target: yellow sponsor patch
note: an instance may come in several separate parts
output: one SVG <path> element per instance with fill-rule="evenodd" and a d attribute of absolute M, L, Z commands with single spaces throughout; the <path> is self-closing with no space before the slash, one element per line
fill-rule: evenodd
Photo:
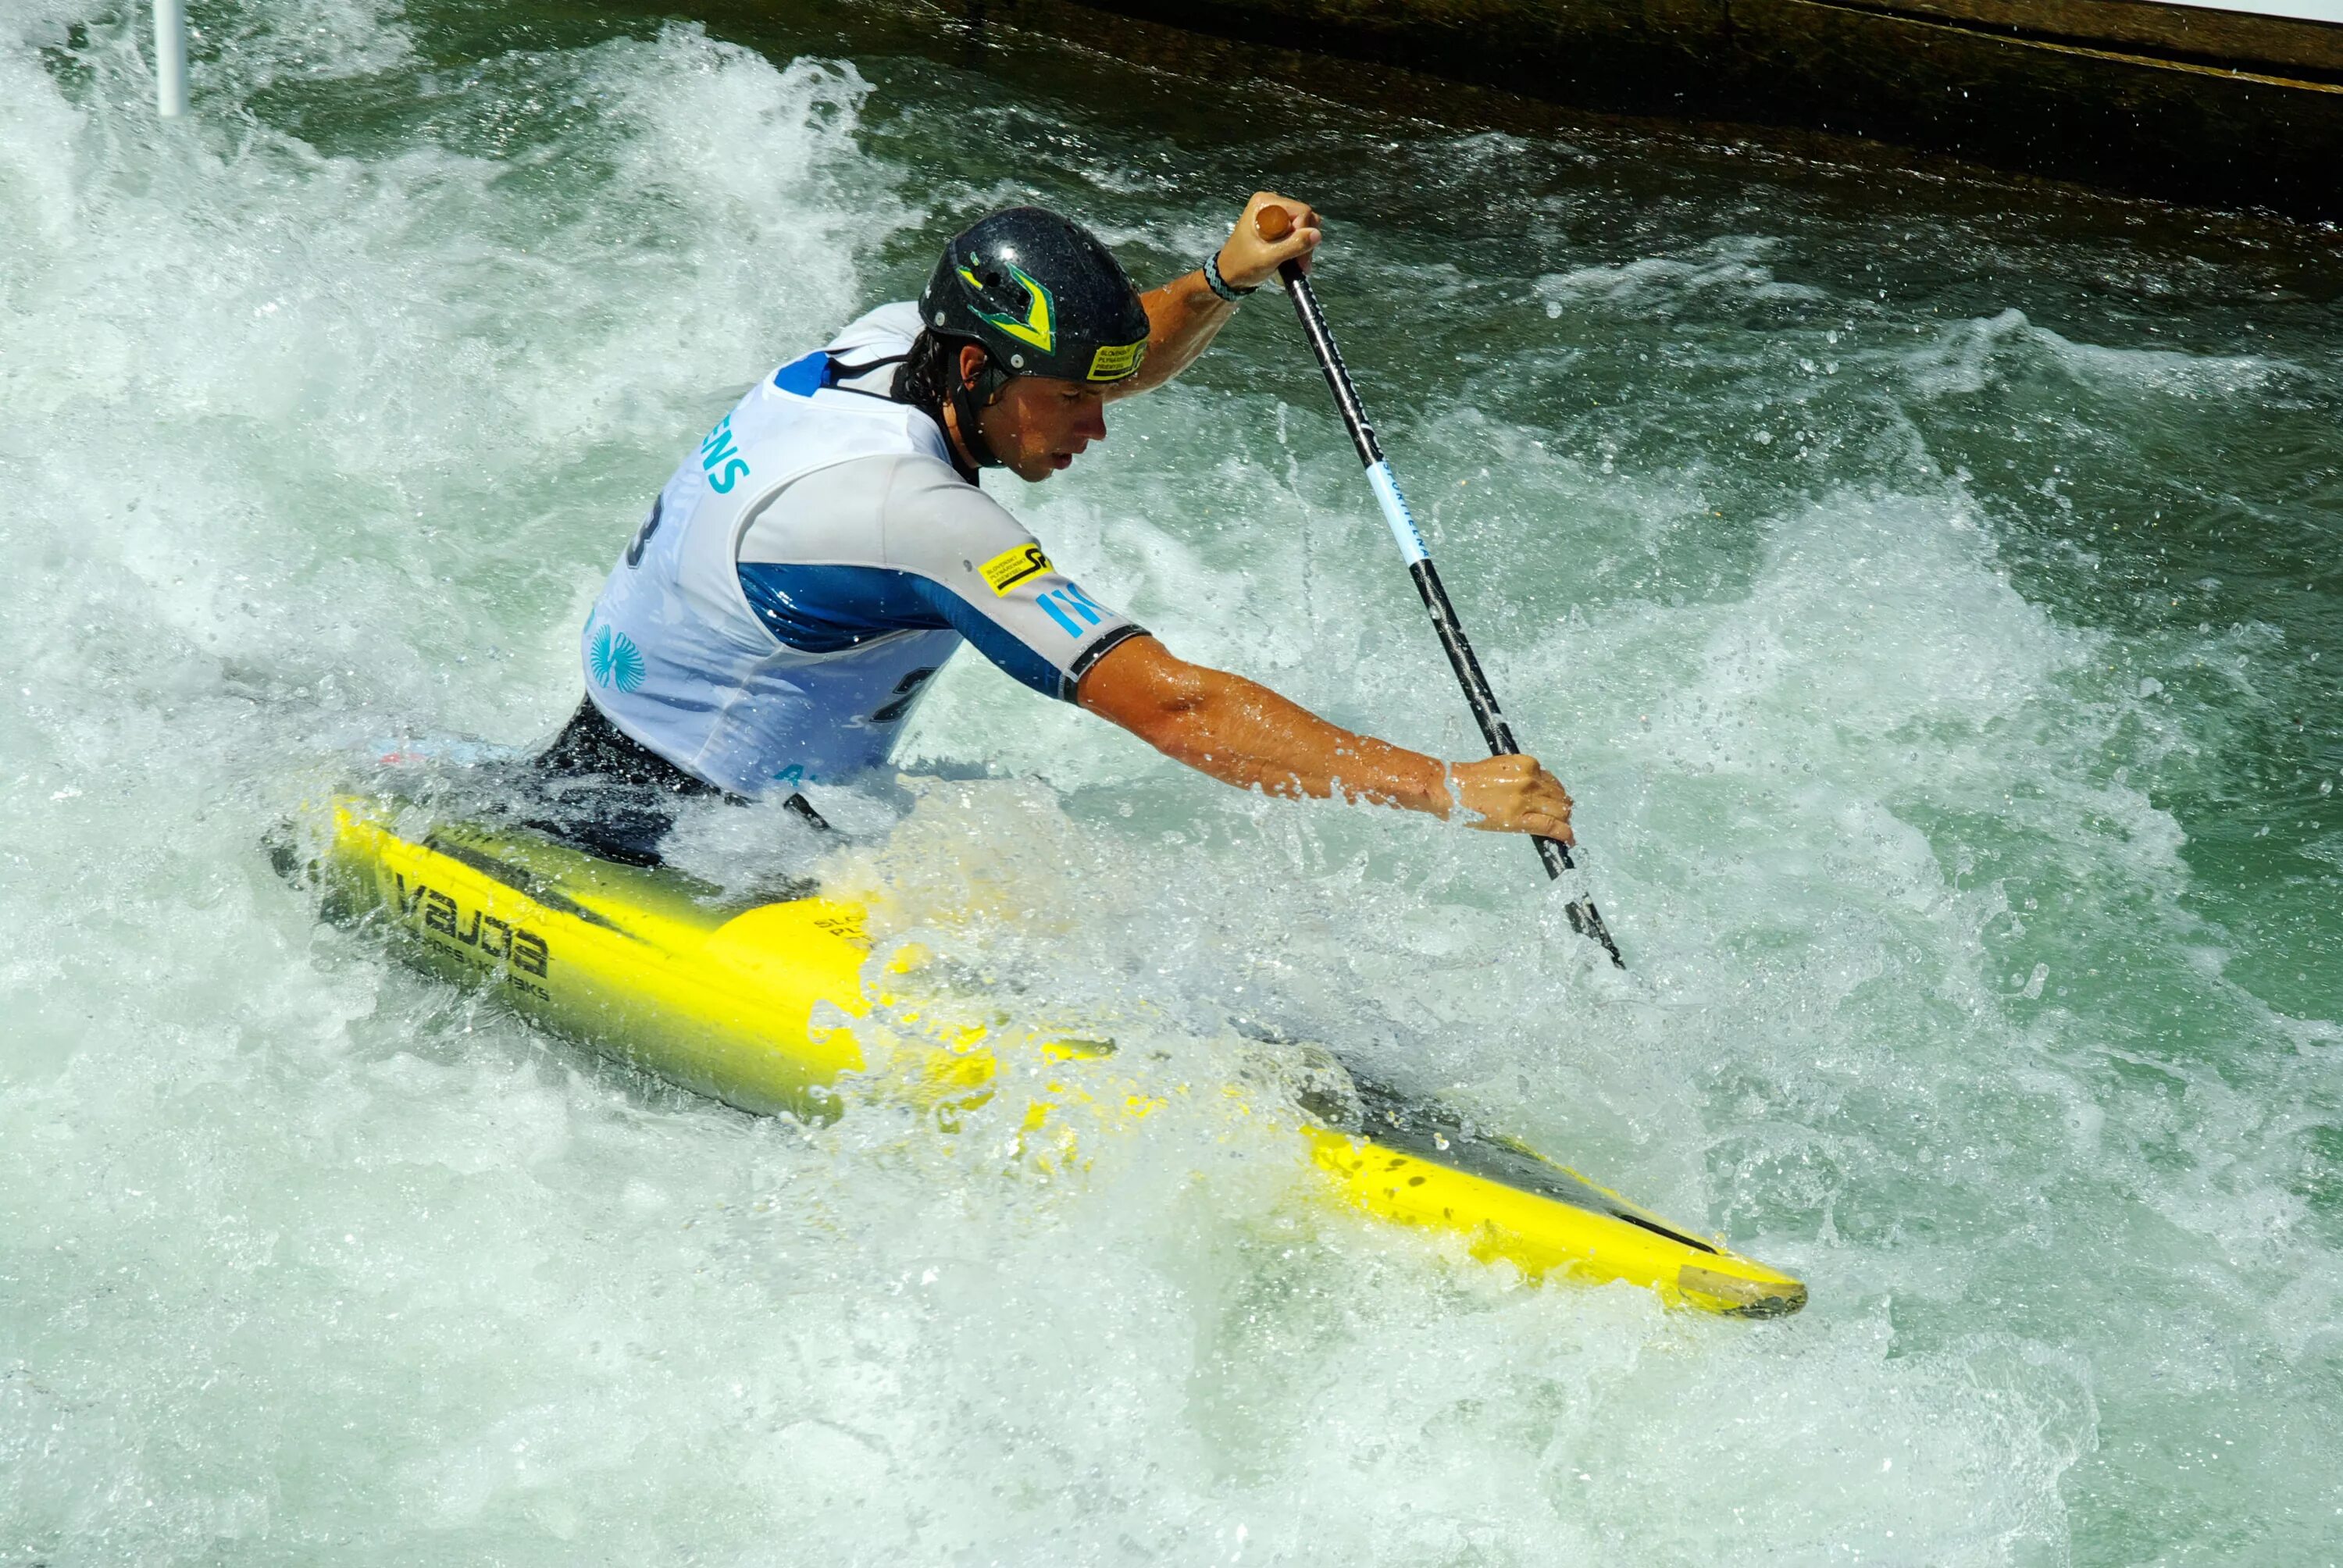
<path fill-rule="evenodd" d="M 1086 377 L 1092 382 L 1119 380 L 1136 373 L 1144 357 L 1148 343 L 1143 340 L 1126 345 L 1102 347 L 1096 350 Z"/>
<path fill-rule="evenodd" d="M 998 597 L 1004 596 L 1018 583 L 1051 570 L 1051 564 L 1037 543 L 1028 543 L 1000 554 L 982 564 L 980 573 Z"/>

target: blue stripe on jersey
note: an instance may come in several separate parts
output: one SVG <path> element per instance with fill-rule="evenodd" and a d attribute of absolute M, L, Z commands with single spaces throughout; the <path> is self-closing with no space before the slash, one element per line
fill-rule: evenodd
<path fill-rule="evenodd" d="M 830 384 L 831 361 L 826 351 L 817 350 L 779 367 L 771 380 L 778 389 L 801 397 L 811 397 L 815 392 Z"/>
<path fill-rule="evenodd" d="M 839 653 L 881 635 L 902 630 L 953 629 L 1011 678 L 1050 698 L 1061 696 L 1062 680 L 1056 665 L 945 587 L 927 578 L 898 569 L 854 566 L 740 563 L 737 569 L 748 603 L 761 623 L 785 646 L 806 653 Z"/>

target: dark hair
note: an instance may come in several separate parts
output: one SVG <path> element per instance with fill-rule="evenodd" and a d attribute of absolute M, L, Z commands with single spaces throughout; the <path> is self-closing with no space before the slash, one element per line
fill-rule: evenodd
<path fill-rule="evenodd" d="M 941 336 L 931 330 L 922 329 L 896 374 L 891 388 L 892 399 L 917 407 L 941 425 L 943 404 L 950 391 L 957 382 L 960 349 L 973 340 Z"/>

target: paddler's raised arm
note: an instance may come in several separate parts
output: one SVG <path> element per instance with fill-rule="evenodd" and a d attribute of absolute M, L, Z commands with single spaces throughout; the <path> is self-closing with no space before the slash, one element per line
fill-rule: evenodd
<path fill-rule="evenodd" d="M 1107 400 L 1115 400 L 1163 385 L 1192 364 L 1234 312 L 1237 303 L 1214 289 L 1202 266 L 1140 297 L 1150 322 L 1149 348 L 1138 374 L 1105 391 Z M 1231 234 L 1211 260 L 1230 291 L 1250 291 L 1275 279 L 1281 262 L 1299 258 L 1305 268 L 1322 236 L 1319 217 L 1307 203 L 1261 191 L 1251 198 Z M 1257 214 L 1269 205 L 1284 208 L 1292 227 L 1283 239 L 1272 244 L 1260 238 Z"/>
<path fill-rule="evenodd" d="M 1460 801 L 1476 829 L 1531 833 L 1572 843 L 1571 800 L 1559 781 L 1527 756 L 1487 758 L 1455 765 L 1334 726 L 1269 689 L 1241 676 L 1181 660 L 1151 635 L 1131 636 L 1102 656 L 1082 677 L 1076 697 L 1081 706 L 1130 730 L 1167 756 L 1228 783 L 1286 797 L 1331 797 L 1396 806 L 1447 819 Z"/>

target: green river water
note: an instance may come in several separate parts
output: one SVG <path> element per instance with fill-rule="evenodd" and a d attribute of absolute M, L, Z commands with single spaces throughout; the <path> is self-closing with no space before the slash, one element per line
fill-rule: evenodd
<path fill-rule="evenodd" d="M 2343 1557 L 2343 285 L 2336 235 L 2007 182 L 1837 148 L 1480 106 L 1433 119 L 1404 82 L 1331 102 L 1227 49 L 1179 71 L 1133 45 L 1079 48 L 914 7 L 735 5 L 709 14 L 442 0 L 198 0 L 195 115 L 157 124 L 136 7 L 0 3 L 0 1563 L 2326 1563 Z M 1193 1095 L 1056 1174 L 1017 1161 L 1005 1108 L 948 1139 L 879 1110 L 821 1129 L 748 1118 L 608 1067 L 401 968 L 275 878 L 260 840 L 350 749 L 404 736 L 533 742 L 578 699 L 577 627 L 651 491 L 748 381 L 922 278 L 940 234 L 990 206 L 1037 198 L 1091 221 L 1145 282 L 1192 266 L 1257 185 L 1311 198 L 1331 219 L 1320 293 L 1516 729 L 1572 786 L 1592 879 L 1632 968 L 1595 963 L 1520 844 L 1400 815 L 1239 795 L 963 657 L 913 720 L 896 785 L 836 799 L 847 842 L 813 849 L 768 809 L 688 819 L 676 855 L 721 881 L 813 857 L 971 971 L 1095 1018 L 1167 1084 L 1232 1070 L 1246 1019 L 1330 1041 L 1811 1283 L 1805 1314 L 1759 1325 L 1673 1314 L 1632 1289 L 1536 1288 L 1432 1243 L 1301 1204 L 1293 1149 Z M 1250 672 L 1341 721 L 1461 759 L 1476 740 L 1286 307 L 1264 293 L 1182 383 L 1114 411 L 1111 441 L 1044 487 L 987 480 L 1081 580 L 1192 658 Z"/>

